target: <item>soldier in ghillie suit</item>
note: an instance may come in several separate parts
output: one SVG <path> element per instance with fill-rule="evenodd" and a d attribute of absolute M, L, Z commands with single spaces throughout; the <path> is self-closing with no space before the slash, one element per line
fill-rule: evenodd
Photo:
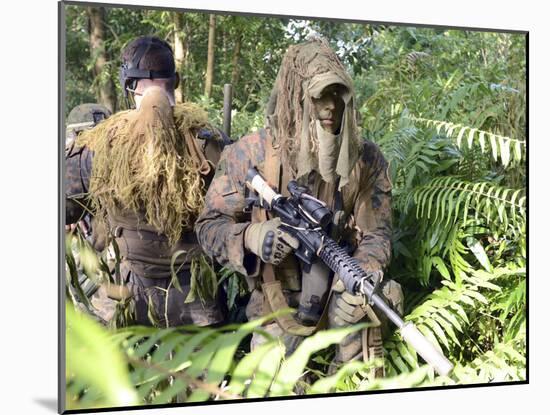
<path fill-rule="evenodd" d="M 367 320 L 374 322 L 375 326 L 349 336 L 338 346 L 334 362 L 338 363 L 360 358 L 370 359 L 382 356 L 381 333 L 384 324 L 362 297 L 345 293 L 343 283 L 332 276 L 328 267 L 317 261 L 307 274 L 292 251 L 298 241 L 279 228 L 280 220 L 257 206 L 247 215 L 245 180 L 248 169 L 254 166 L 276 191 L 287 197 L 287 183 L 294 179 L 311 190 L 313 196 L 327 203 L 335 215 L 329 234 L 350 252 L 367 271 L 382 274 L 390 259 L 391 219 L 391 184 L 388 174 L 388 164 L 377 146 L 359 136 L 352 80 L 334 52 L 324 39 L 314 39 L 303 44 L 290 47 L 284 56 L 267 109 L 266 129 L 244 137 L 223 152 L 214 178 L 206 196 L 206 204 L 195 227 L 202 248 L 222 265 L 244 274 L 252 291 L 246 314 L 250 320 L 288 305 L 299 310 L 290 319 L 278 319 L 264 328 L 273 334 L 281 336 L 290 353 L 303 338 L 321 327 L 340 327 Z M 402 293 L 398 283 L 384 279 L 380 287 L 397 311 L 402 312 Z M 258 336 L 252 339 L 253 348 L 262 338 Z"/>
<path fill-rule="evenodd" d="M 80 203 L 92 212 L 97 221 L 103 223 L 120 254 L 120 285 L 107 287 L 109 295 L 123 301 L 131 312 L 131 322 L 146 325 L 171 326 L 190 324 L 202 326 L 220 323 L 224 318 L 220 299 L 216 295 L 216 283 L 204 275 L 214 275 L 198 244 L 192 229 L 196 218 L 204 205 L 204 195 L 226 140 L 208 121 L 206 111 L 191 103 L 175 104 L 174 92 L 179 80 L 170 46 L 163 40 L 153 37 L 140 37 L 129 43 L 122 53 L 121 82 L 123 90 L 135 103 L 135 109 L 118 112 L 88 131 L 82 132 L 76 139 L 74 147 L 67 155 L 67 198 L 73 198 L 77 195 L 87 195 Z M 67 209 L 67 224 L 76 222 L 82 213 L 75 209 Z M 189 295 L 192 285 L 198 288 Z"/>

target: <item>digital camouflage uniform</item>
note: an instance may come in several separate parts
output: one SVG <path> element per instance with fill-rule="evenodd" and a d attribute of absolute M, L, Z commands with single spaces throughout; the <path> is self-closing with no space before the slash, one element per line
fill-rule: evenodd
<path fill-rule="evenodd" d="M 171 243 L 167 235 L 147 222 L 145 212 L 120 209 L 110 209 L 105 218 L 109 233 L 120 251 L 120 277 L 125 289 L 112 295 L 130 303 L 129 308 L 133 314 L 131 322 L 144 325 L 175 326 L 189 324 L 204 326 L 220 323 L 224 320 L 223 307 L 219 298 L 198 299 L 186 303 L 191 284 L 191 261 L 202 253 L 191 228 L 184 228 L 178 241 Z M 214 167 L 217 163 L 224 145 L 229 139 L 206 121 L 206 114 L 196 106 L 187 103 L 178 105 L 173 109 L 177 140 L 187 140 L 186 146 L 193 146 L 197 158 L 203 158 L 207 163 L 201 174 L 204 185 L 198 192 L 204 192 L 214 174 Z M 65 185 L 67 205 L 66 224 L 74 223 L 81 218 L 84 206 L 88 209 L 94 209 L 90 192 L 90 180 L 94 172 L 95 152 L 78 140 L 70 145 L 66 154 L 66 170 Z M 118 129 L 128 124 L 128 119 L 138 110 L 129 110 L 115 115 L 101 124 L 99 132 L 105 133 L 105 139 L 113 141 L 107 148 L 115 148 L 117 141 L 114 137 Z M 181 291 L 171 281 L 171 263 L 173 254 L 179 251 L 183 252 L 173 261 Z M 198 116 L 197 123 L 188 123 Z M 96 130 L 86 133 L 92 137 Z"/>
<path fill-rule="evenodd" d="M 287 186 L 289 180 L 294 179 L 311 190 L 313 196 L 327 203 L 334 213 L 334 222 L 331 226 L 330 235 L 350 252 L 367 271 L 381 271 L 389 264 L 391 249 L 391 184 L 388 174 L 388 164 L 377 146 L 368 140 L 361 140 L 356 131 L 352 81 L 334 53 L 324 41 L 314 40 L 302 45 L 291 47 L 284 58 L 267 111 L 267 128 L 242 138 L 223 152 L 215 176 L 207 193 L 205 208 L 199 217 L 195 228 L 201 245 L 207 254 L 224 266 L 244 274 L 252 291 L 246 314 L 250 320 L 269 311 L 261 287 L 262 265 L 260 259 L 245 248 L 245 233 L 248 226 L 259 219 L 257 215 L 245 212 L 246 202 L 245 178 L 249 168 L 255 167 L 277 192 L 288 195 Z M 317 94 L 328 84 L 335 81 L 349 89 L 340 136 L 341 141 L 336 171 L 340 177 L 329 183 L 321 177 L 319 164 L 314 161 L 319 152 L 314 149 L 315 137 L 312 133 L 313 122 L 311 104 L 307 94 Z M 337 348 L 335 363 L 361 358 L 369 359 L 381 356 L 381 326 L 349 335 Z M 276 279 L 280 281 L 289 306 L 297 309 L 303 284 L 302 277 L 308 278 L 295 256 L 291 254 L 278 265 L 273 267 Z M 321 301 L 328 314 L 325 324 L 329 327 L 342 326 L 341 320 L 337 318 L 337 303 L 341 303 L 343 292 L 327 292 Z M 402 313 L 402 293 L 398 283 L 385 279 L 380 288 L 396 310 Z M 265 328 L 275 335 L 281 335 L 289 354 L 303 337 L 289 334 L 280 324 L 272 323 Z M 364 320 L 371 309 L 362 305 L 353 307 L 353 323 Z M 274 176 L 272 171 L 266 171 L 266 154 L 279 154 L 279 163 Z M 252 348 L 257 344 L 257 338 L 252 340 Z M 324 324 L 319 320 L 318 329 Z M 279 179 L 268 181 L 273 176 Z"/>

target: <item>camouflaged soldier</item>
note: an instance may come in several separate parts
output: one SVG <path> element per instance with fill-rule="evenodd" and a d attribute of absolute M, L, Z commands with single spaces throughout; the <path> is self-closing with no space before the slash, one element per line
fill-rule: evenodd
<path fill-rule="evenodd" d="M 67 179 L 79 177 L 81 173 L 79 156 L 83 153 L 75 145 L 76 138 L 84 131 L 91 129 L 98 124 L 112 115 L 111 111 L 102 105 L 95 103 L 79 104 L 71 110 L 67 118 L 65 156 L 67 161 L 66 166 L 65 184 L 66 188 L 74 182 L 79 182 L 82 187 L 82 177 L 79 181 Z M 104 324 L 111 318 L 115 310 L 115 302 L 106 296 L 98 283 L 88 278 L 80 262 L 79 252 L 75 250 L 73 255 L 78 276 L 78 281 L 68 281 L 68 288 L 76 306 L 87 312 Z M 66 192 L 66 215 L 71 218 L 67 221 L 73 225 L 68 225 L 66 230 L 72 232 L 78 226 L 82 234 L 96 251 L 104 251 L 106 238 L 105 232 L 94 219 L 92 215 L 83 208 L 86 203 L 86 190 L 81 188 L 82 192 Z M 92 305 L 93 309 L 88 309 L 85 299 L 79 297 L 84 294 Z"/>
<path fill-rule="evenodd" d="M 252 291 L 246 314 L 251 319 L 288 305 L 299 309 L 290 323 L 277 320 L 266 327 L 269 332 L 281 335 L 288 352 L 292 351 L 304 336 L 323 326 L 340 327 L 371 319 L 377 326 L 349 336 L 337 348 L 335 363 L 361 358 L 369 359 L 382 356 L 381 337 L 382 324 L 361 296 L 355 296 L 345 292 L 342 281 L 334 280 L 327 266 L 317 261 L 309 273 L 304 273 L 296 257 L 291 252 L 297 241 L 278 227 L 281 222 L 262 209 L 256 208 L 247 214 L 245 180 L 248 169 L 254 166 L 277 192 L 288 195 L 287 184 L 293 179 L 310 188 L 313 196 L 327 203 L 335 214 L 329 233 L 355 257 L 366 270 L 382 273 L 390 259 L 391 221 L 391 184 L 388 175 L 388 164 L 376 145 L 360 137 L 356 124 L 356 112 L 352 81 L 341 62 L 325 40 L 314 39 L 304 44 L 290 47 L 284 56 L 267 109 L 266 128 L 241 139 L 223 152 L 213 181 L 206 195 L 206 205 L 197 222 L 195 229 L 203 249 L 221 264 L 245 275 Z M 388 279 L 381 284 L 383 292 L 398 312 L 402 312 L 402 293 L 399 284 Z M 252 348 L 261 340 L 257 337 L 252 340 Z"/>
<path fill-rule="evenodd" d="M 112 115 L 111 111 L 104 106 L 96 103 L 88 103 L 84 104 L 81 104 L 73 108 L 70 112 L 67 118 L 66 135 L 66 146 L 70 148 L 79 133 L 92 128 L 100 122 Z"/>
<path fill-rule="evenodd" d="M 174 92 L 179 80 L 170 46 L 161 39 L 147 36 L 134 39 L 122 52 L 121 85 L 128 99 L 133 99 L 136 109 L 116 113 L 90 130 L 79 135 L 67 159 L 67 198 L 86 193 L 86 208 L 92 210 L 96 218 L 104 223 L 121 256 L 120 275 L 122 285 L 107 287 L 109 295 L 128 303 L 135 324 L 170 326 L 193 324 L 204 326 L 222 322 L 224 318 L 222 307 L 214 292 L 207 296 L 187 303 L 194 264 L 206 265 L 192 229 L 195 219 L 203 206 L 206 187 L 211 180 L 225 140 L 221 133 L 209 123 L 205 111 L 191 103 L 175 104 Z M 67 223 L 75 223 L 79 212 L 67 210 Z M 177 279 L 172 278 L 172 269 L 177 273 Z"/>
<path fill-rule="evenodd" d="M 70 112 L 67 118 L 65 149 L 66 169 L 65 179 L 66 201 L 66 222 L 74 226 L 78 223 L 87 239 L 97 251 L 104 251 L 106 239 L 105 230 L 101 228 L 101 224 L 97 223 L 85 208 L 88 189 L 89 177 L 82 176 L 86 170 L 80 168 L 80 164 L 85 165 L 91 162 L 88 152 L 84 152 L 82 148 L 75 145 L 76 138 L 84 131 L 89 130 L 112 115 L 111 111 L 104 106 L 96 103 L 85 103 L 74 107 Z M 70 188 L 76 184 L 77 188 Z"/>

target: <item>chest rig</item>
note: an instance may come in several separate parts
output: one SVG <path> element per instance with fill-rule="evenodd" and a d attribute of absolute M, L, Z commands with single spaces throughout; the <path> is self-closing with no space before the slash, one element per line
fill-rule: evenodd
<path fill-rule="evenodd" d="M 318 273 L 324 273 L 323 277 L 327 284 L 314 287 L 315 294 L 311 296 L 314 300 L 307 299 L 306 303 L 317 310 L 318 318 L 304 322 L 300 317 L 304 302 L 300 295 L 310 287 L 308 277 L 294 255 L 290 255 L 277 266 L 267 263 L 260 262 L 261 288 L 264 295 L 263 314 L 266 314 L 291 307 L 300 310 L 296 316 L 288 315 L 281 316 L 274 318 L 279 325 L 286 333 L 302 336 L 307 336 L 313 333 L 325 323 L 332 275 L 329 269 L 322 264 L 312 268 Z M 307 186 L 313 196 L 325 202 L 334 213 L 334 219 L 329 229 L 330 236 L 338 242 L 341 238 L 348 216 L 345 212 L 342 192 L 338 190 L 338 182 L 332 183 L 323 182 L 319 173 L 313 171 L 308 175 L 298 180 L 299 184 Z M 292 178 L 289 171 L 282 168 L 279 155 L 273 145 L 271 136 L 267 130 L 260 130 L 260 136 L 265 142 L 265 159 L 262 173 L 267 182 L 285 197 L 289 195 L 287 185 Z M 258 206 L 254 206 L 251 213 L 251 219 L 253 223 L 263 222 L 272 218 L 268 211 Z"/>

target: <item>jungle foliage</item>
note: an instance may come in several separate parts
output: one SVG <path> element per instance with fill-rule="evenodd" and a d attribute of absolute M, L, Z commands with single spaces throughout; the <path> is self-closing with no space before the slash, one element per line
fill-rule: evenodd
<path fill-rule="evenodd" d="M 93 87 L 107 77 L 116 81 L 119 51 L 125 43 L 137 35 L 154 34 L 172 41 L 176 27 L 182 27 L 187 49 L 184 78 L 184 99 L 202 103 L 220 126 L 223 83 L 234 81 L 233 134 L 235 138 L 262 125 L 264 108 L 285 47 L 316 31 L 327 37 L 353 75 L 364 136 L 379 145 L 390 164 L 394 214 L 393 259 L 386 275 L 403 284 L 406 301 L 405 314 L 456 365 L 449 377 L 437 376 L 395 332 L 384 342 L 386 379 L 372 379 L 368 364 L 351 362 L 327 376 L 331 345 L 338 343 L 350 329 L 321 332 L 307 339 L 291 357 L 284 359 L 284 346 L 264 332 L 266 343 L 251 353 L 244 345 L 251 332 L 262 333 L 260 320 L 216 329 L 127 327 L 107 330 L 67 307 L 67 402 L 70 408 L 127 404 L 183 402 L 330 392 L 526 380 L 527 212 L 526 171 L 526 40 L 525 35 L 406 27 L 365 25 L 323 21 L 307 22 L 294 19 L 217 16 L 216 55 L 213 92 L 209 98 L 203 94 L 208 36 L 208 14 L 184 13 L 176 19 L 173 12 L 108 9 L 105 15 L 105 49 L 111 57 L 103 74 L 93 76 L 94 52 L 89 50 L 86 10 L 72 5 L 67 8 L 67 107 L 98 99 Z M 232 308 L 243 289 L 237 275 L 223 274 Z M 76 271 L 73 259 L 68 256 L 69 279 Z"/>

